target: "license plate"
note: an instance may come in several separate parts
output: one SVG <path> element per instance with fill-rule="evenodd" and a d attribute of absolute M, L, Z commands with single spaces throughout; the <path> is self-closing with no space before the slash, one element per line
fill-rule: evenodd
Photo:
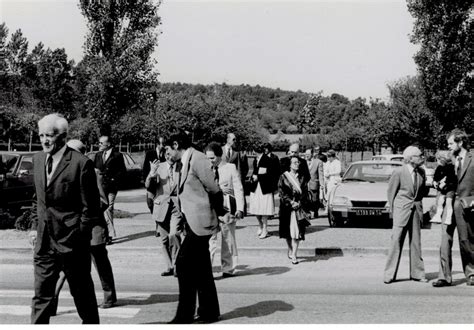
<path fill-rule="evenodd" d="M 381 216 L 382 214 L 382 210 L 378 209 L 358 209 L 354 211 L 356 211 L 356 215 L 359 216 Z"/>

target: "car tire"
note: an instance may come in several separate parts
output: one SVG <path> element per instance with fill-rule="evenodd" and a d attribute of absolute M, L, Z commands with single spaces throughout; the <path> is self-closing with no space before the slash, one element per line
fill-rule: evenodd
<path fill-rule="evenodd" d="M 342 220 L 334 216 L 331 210 L 329 208 L 328 210 L 328 220 L 330 227 L 338 227 L 342 226 L 343 222 Z"/>

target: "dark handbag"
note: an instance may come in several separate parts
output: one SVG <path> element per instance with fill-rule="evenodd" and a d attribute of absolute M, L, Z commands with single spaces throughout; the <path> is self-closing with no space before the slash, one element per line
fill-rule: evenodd
<path fill-rule="evenodd" d="M 473 209 L 474 207 L 472 206 L 474 201 L 474 196 L 468 196 L 460 198 L 459 197 L 459 201 L 461 205 L 464 210 L 468 210 L 473 211 Z"/>

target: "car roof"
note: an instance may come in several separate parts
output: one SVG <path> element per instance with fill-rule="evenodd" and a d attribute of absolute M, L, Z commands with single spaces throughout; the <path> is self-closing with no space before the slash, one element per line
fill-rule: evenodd
<path fill-rule="evenodd" d="M 372 164 L 391 165 L 397 165 L 399 166 L 403 164 L 399 161 L 385 160 L 367 160 L 363 161 L 357 161 L 352 163 L 351 166 L 354 165 L 362 164 L 363 165 L 368 164 L 368 165 Z"/>
<path fill-rule="evenodd" d="M 0 151 L 0 154 L 3 155 L 11 155 L 16 156 L 21 155 L 30 156 L 28 155 L 33 155 L 37 152 L 14 151 Z"/>

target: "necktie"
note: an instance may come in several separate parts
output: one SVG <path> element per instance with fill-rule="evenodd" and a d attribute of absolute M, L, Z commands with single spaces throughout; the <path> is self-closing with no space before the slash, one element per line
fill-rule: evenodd
<path fill-rule="evenodd" d="M 458 157 L 457 160 L 458 161 L 457 165 L 457 169 L 456 173 L 458 177 L 459 178 L 462 172 L 462 157 Z"/>
<path fill-rule="evenodd" d="M 103 154 L 103 163 L 105 164 L 107 157 L 107 151 L 104 151 Z"/>
<path fill-rule="evenodd" d="M 227 151 L 227 160 L 229 160 L 231 156 L 231 148 L 228 148 Z"/>
<path fill-rule="evenodd" d="M 173 164 L 169 166 L 169 176 L 170 184 L 173 185 L 174 185 L 173 170 L 173 166 L 174 168 Z"/>
<path fill-rule="evenodd" d="M 215 180 L 218 185 L 219 183 L 219 177 L 218 168 L 219 167 L 215 166 L 213 168 L 215 176 Z"/>
<path fill-rule="evenodd" d="M 47 161 L 47 174 L 50 175 L 52 171 L 53 160 L 51 155 L 49 155 Z"/>

